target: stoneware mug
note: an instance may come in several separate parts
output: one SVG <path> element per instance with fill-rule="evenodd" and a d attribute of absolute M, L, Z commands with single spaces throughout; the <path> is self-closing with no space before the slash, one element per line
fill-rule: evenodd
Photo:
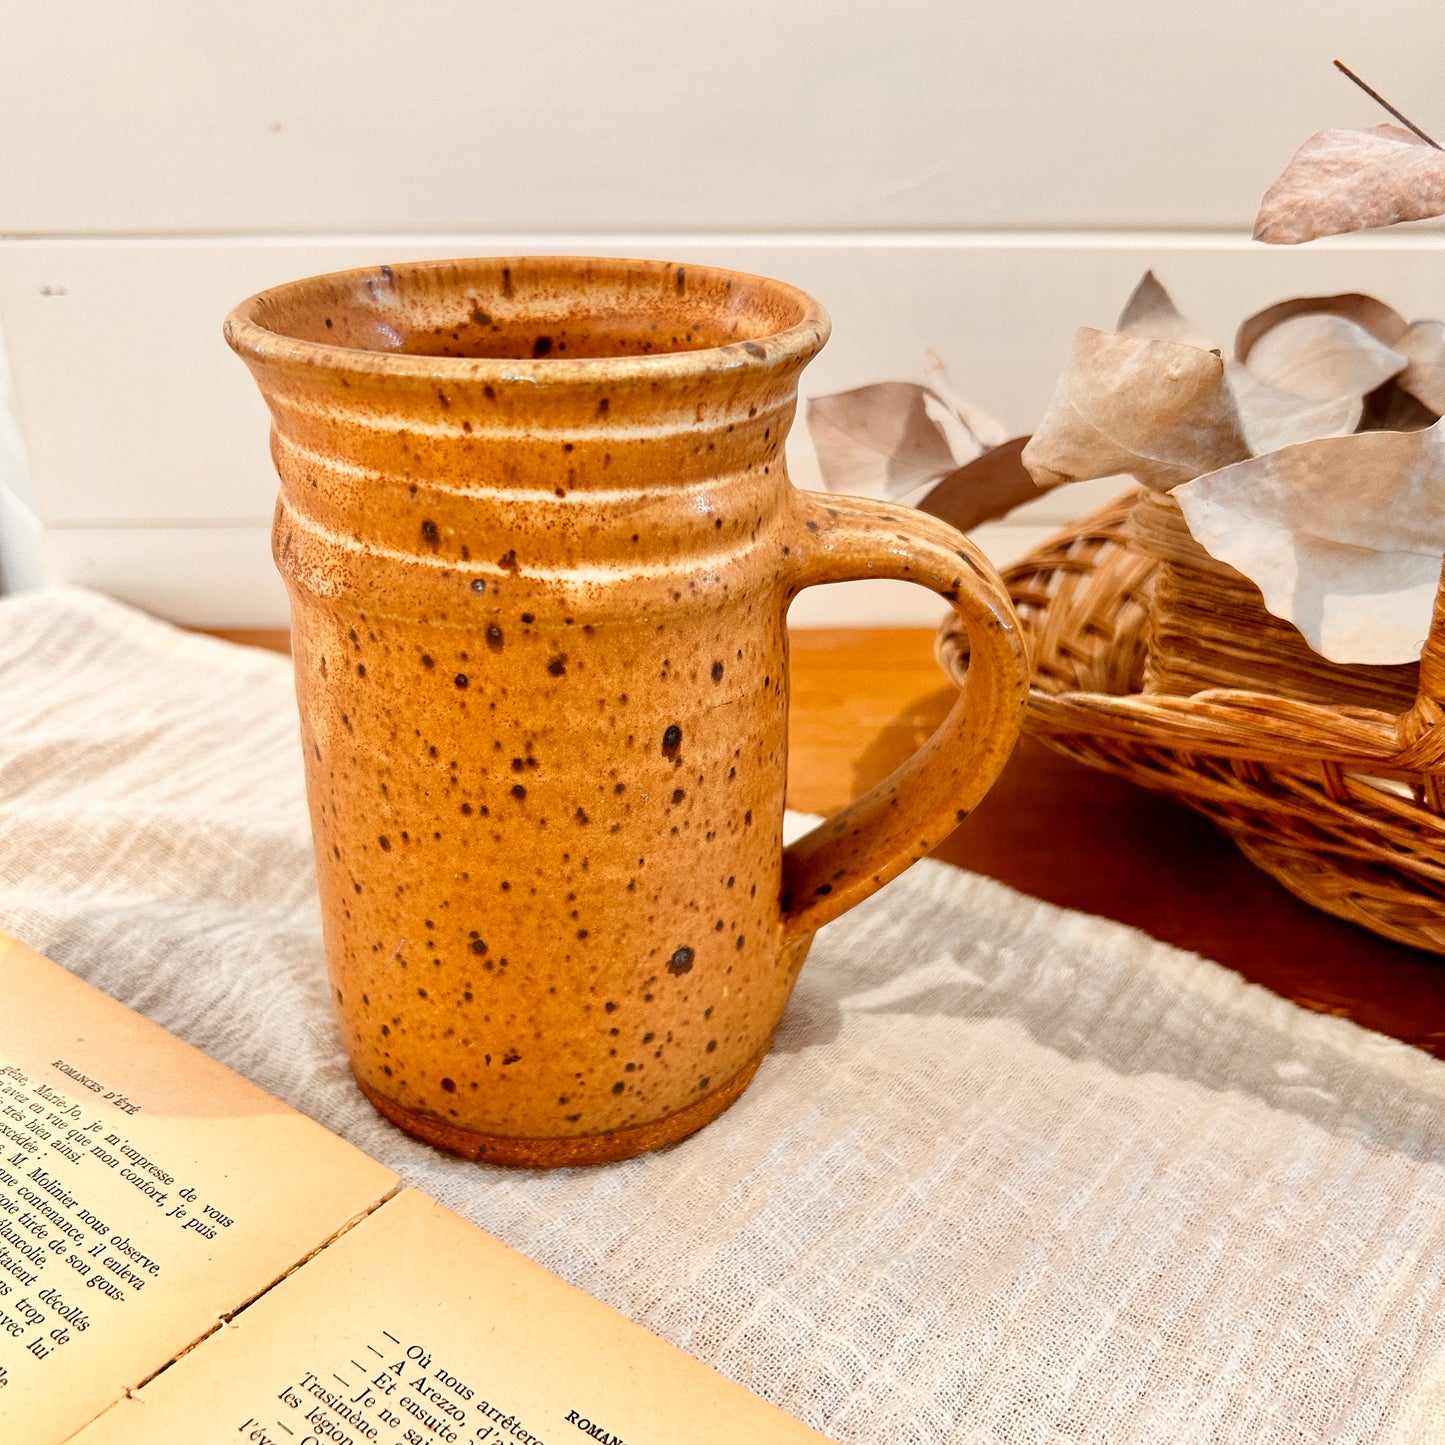
<path fill-rule="evenodd" d="M 858 903 L 944 837 L 987 790 L 1016 741 L 1028 671 L 1010 603 L 996 573 L 952 528 L 907 508 L 794 490 L 783 461 L 800 372 L 829 334 L 822 307 L 788 284 L 723 270 L 633 259 L 511 258 L 394 265 L 305 279 L 251 297 L 229 315 L 225 336 L 248 365 L 273 415 L 272 452 L 281 481 L 272 546 L 288 587 L 308 790 L 334 1005 L 359 1087 L 386 1118 L 439 1147 L 495 1163 L 548 1166 L 618 1159 L 680 1139 L 727 1108 L 759 1068 L 816 928 Z M 915 581 L 947 598 L 967 625 L 972 659 L 963 696 L 937 734 L 890 778 L 798 842 L 782 845 L 788 698 L 786 608 L 802 587 L 867 576 Z"/>

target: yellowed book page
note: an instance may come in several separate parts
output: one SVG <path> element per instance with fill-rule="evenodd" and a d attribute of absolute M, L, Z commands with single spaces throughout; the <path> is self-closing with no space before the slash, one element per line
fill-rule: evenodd
<path fill-rule="evenodd" d="M 414 1190 L 399 1194 L 133 1397 L 119 1403 L 80 1435 L 75 1445 L 238 1445 L 462 1445 L 699 1445 L 703 1442 L 796 1445 L 822 1437 L 491 1238 Z"/>
<path fill-rule="evenodd" d="M 146 1378 L 395 1189 L 395 1175 L 318 1125 L 6 935 L 0 934 L 0 1441 L 38 1445 L 62 1441 Z"/>

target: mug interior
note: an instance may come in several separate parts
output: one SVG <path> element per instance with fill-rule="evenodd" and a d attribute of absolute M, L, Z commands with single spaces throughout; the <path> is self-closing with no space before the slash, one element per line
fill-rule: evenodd
<path fill-rule="evenodd" d="M 464 261 L 410 263 L 316 277 L 282 286 L 252 299 L 247 320 L 265 330 L 296 341 L 379 354 L 540 362 L 633 357 L 699 351 L 772 338 L 822 314 L 809 297 L 782 283 L 730 271 L 665 262 L 571 258 L 484 258 Z"/>

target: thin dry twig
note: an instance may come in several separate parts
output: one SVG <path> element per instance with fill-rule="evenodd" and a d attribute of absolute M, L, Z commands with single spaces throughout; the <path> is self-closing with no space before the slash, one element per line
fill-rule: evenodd
<path fill-rule="evenodd" d="M 1430 146 L 1438 150 L 1443 149 L 1434 139 L 1407 117 L 1339 59 L 1334 59 L 1333 65 L 1388 113 Z"/>

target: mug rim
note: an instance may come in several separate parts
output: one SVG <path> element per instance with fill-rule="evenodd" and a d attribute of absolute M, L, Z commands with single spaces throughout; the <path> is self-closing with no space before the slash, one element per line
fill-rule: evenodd
<path fill-rule="evenodd" d="M 573 384 L 634 379 L 656 380 L 722 372 L 769 371 L 808 361 L 828 340 L 832 321 L 817 299 L 789 283 L 732 268 L 647 258 L 536 254 L 505 256 L 494 255 L 381 264 L 309 275 L 258 292 L 234 306 L 222 327 L 227 344 L 247 362 L 360 375 L 487 382 L 514 380 L 533 385 Z M 795 305 L 798 319 L 779 329 L 721 345 L 609 356 L 516 358 L 454 356 L 382 350 L 306 339 L 266 325 L 256 315 L 267 308 L 319 305 L 346 286 L 392 289 L 396 278 L 470 267 L 534 266 L 539 263 L 574 269 L 583 275 L 598 268 L 656 268 L 659 278 L 685 270 L 688 276 L 719 283 L 742 283 L 760 296 Z"/>

